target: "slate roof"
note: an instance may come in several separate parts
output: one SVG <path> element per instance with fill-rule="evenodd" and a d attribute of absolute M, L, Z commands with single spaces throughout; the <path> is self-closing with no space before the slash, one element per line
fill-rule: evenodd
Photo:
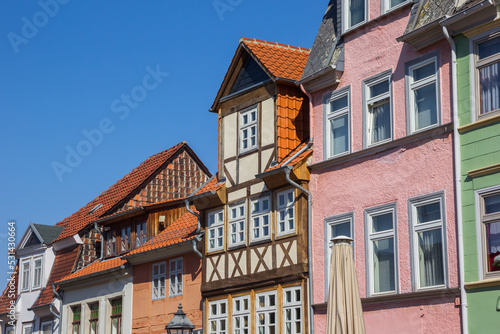
<path fill-rule="evenodd" d="M 337 0 L 331 0 L 328 5 L 317 34 L 306 65 L 300 80 L 305 79 L 331 65 L 334 65 L 340 54 L 342 46 L 342 39 L 337 40 L 338 33 L 337 24 Z"/>
<path fill-rule="evenodd" d="M 304 142 L 300 144 L 286 156 L 280 161 L 276 164 L 272 166 L 265 170 L 262 174 L 263 174 L 270 171 L 279 169 L 286 166 L 293 166 L 307 158 L 312 155 L 313 151 L 312 146 L 301 153 L 295 157 L 293 157 L 295 154 L 304 148 L 309 144 L 308 142 Z M 293 160 L 289 160 L 292 156 Z"/>
<path fill-rule="evenodd" d="M 439 20 L 445 16 L 450 14 L 454 11 L 455 7 L 455 0 L 416 0 L 411 10 L 409 20 L 407 26 L 403 35 L 405 35 Z"/>
<path fill-rule="evenodd" d="M 9 290 L 9 286 L 7 283 L 7 286 L 0 297 L 0 314 L 5 314 L 9 312 L 8 308 L 10 305 L 10 301 L 13 300 L 9 298 L 9 295 L 11 291 Z M 12 277 L 10 278 L 14 280 L 14 282 L 18 282 L 19 266 L 16 265 L 14 272 L 11 276 Z M 15 287 L 13 291 L 12 291 L 16 296 L 14 300 L 17 300 L 18 295 L 17 292 L 18 284 L 15 284 Z"/>
<path fill-rule="evenodd" d="M 65 227 L 61 226 L 43 225 L 39 224 L 32 224 L 32 225 L 36 230 L 38 234 L 41 238 L 43 240 L 40 240 L 42 243 L 47 245 L 52 244 L 53 241 L 57 239 Z"/>
<path fill-rule="evenodd" d="M 65 227 L 65 228 L 56 241 L 71 237 L 88 226 L 95 220 L 103 216 L 128 196 L 132 193 L 171 158 L 184 147 L 188 147 L 184 141 L 170 148 L 150 157 L 117 182 L 75 213 L 55 225 Z"/>
<path fill-rule="evenodd" d="M 52 287 L 52 283 L 55 283 L 71 273 L 74 267 L 76 260 L 78 256 L 80 247 L 77 245 L 59 251 L 56 256 L 52 269 L 51 273 L 46 286 L 41 292 L 37 299 L 31 308 L 35 308 L 50 304 L 54 298 L 54 295 Z"/>
<path fill-rule="evenodd" d="M 127 263 L 127 261 L 119 256 L 115 258 L 109 259 L 97 260 L 91 264 L 79 270 L 64 277 L 56 282 L 58 284 L 68 283 L 70 281 L 78 279 L 89 278 L 100 274 L 104 274 L 110 270 L 118 268 L 123 265 Z"/>

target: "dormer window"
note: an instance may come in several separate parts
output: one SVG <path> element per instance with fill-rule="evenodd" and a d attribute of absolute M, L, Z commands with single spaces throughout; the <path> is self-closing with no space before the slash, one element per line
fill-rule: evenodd
<path fill-rule="evenodd" d="M 239 127 L 239 152 L 244 153 L 252 150 L 257 148 L 257 133 L 258 129 L 257 122 L 258 117 L 257 114 L 257 107 L 252 107 L 254 108 L 244 111 L 240 112 Z"/>
<path fill-rule="evenodd" d="M 129 226 L 125 226 L 127 227 L 123 227 L 121 231 L 121 251 L 124 252 L 129 251 L 131 247 L 131 227 Z"/>
<path fill-rule="evenodd" d="M 30 271 L 30 263 L 29 259 L 22 262 L 22 274 L 21 283 L 22 281 L 21 291 L 29 291 Z"/>
<path fill-rule="evenodd" d="M 116 249 L 116 233 L 113 229 L 112 231 L 108 231 L 106 234 L 106 256 L 111 256 L 115 255 Z"/>
<path fill-rule="evenodd" d="M 37 289 L 41 288 L 42 272 L 42 258 L 40 257 L 34 259 L 33 281 L 32 289 Z"/>
<path fill-rule="evenodd" d="M 366 21 L 367 21 L 367 8 L 368 8 L 366 0 L 343 0 L 343 30 L 346 31 Z"/>

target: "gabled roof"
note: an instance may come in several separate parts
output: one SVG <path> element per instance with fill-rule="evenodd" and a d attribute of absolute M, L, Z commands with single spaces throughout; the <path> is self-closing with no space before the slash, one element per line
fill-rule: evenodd
<path fill-rule="evenodd" d="M 404 33 L 406 35 L 412 32 L 429 25 L 433 23 L 437 23 L 440 19 L 453 12 L 455 8 L 455 0 L 416 0 L 411 10 L 409 21 Z"/>
<path fill-rule="evenodd" d="M 254 59 L 268 75 L 270 80 L 277 81 L 282 80 L 294 82 L 299 80 L 306 64 L 310 49 L 292 46 L 279 43 L 271 42 L 255 39 L 246 38 L 242 37 L 237 49 L 215 99 L 210 111 L 215 112 L 216 107 L 226 90 L 230 80 L 238 66 L 239 59 L 246 53 Z"/>
<path fill-rule="evenodd" d="M 13 290 L 10 290 L 9 284 L 8 282 L 7 286 L 0 297 L 0 314 L 5 314 L 9 312 L 8 308 L 11 304 L 11 300 L 16 301 L 18 296 L 17 292 L 18 284 L 17 285 L 19 274 L 19 266 L 16 265 L 15 269 L 12 275 L 11 276 L 11 281 L 16 283 L 13 286 Z M 11 293 L 12 294 L 16 296 L 14 298 L 10 298 Z"/>
<path fill-rule="evenodd" d="M 309 142 L 304 142 L 300 144 L 286 156 L 280 161 L 274 165 L 271 166 L 262 173 L 263 174 L 271 171 L 280 169 L 284 167 L 290 166 L 294 166 L 298 163 L 302 161 L 312 155 L 313 151 L 312 146 Z"/>
<path fill-rule="evenodd" d="M 204 194 L 215 192 L 223 188 L 225 184 L 225 180 L 218 180 L 218 179 L 217 175 L 215 175 L 210 179 L 197 191 L 190 196 L 190 198 L 200 196 Z"/>
<path fill-rule="evenodd" d="M 41 242 L 45 244 L 50 244 L 59 237 L 64 228 L 65 227 L 59 226 L 46 225 L 36 224 L 32 224 L 33 228 L 34 227 L 41 239 Z"/>
<path fill-rule="evenodd" d="M 66 227 L 56 241 L 70 237 L 83 230 L 94 221 L 104 216 L 113 212 L 112 210 L 130 196 L 156 172 L 166 164 L 172 158 L 183 149 L 187 149 L 198 161 L 201 167 L 208 172 L 206 168 L 184 141 L 170 148 L 150 157 L 90 202 L 75 213 L 56 224 L 57 226 Z"/>
<path fill-rule="evenodd" d="M 103 275 L 113 270 L 119 269 L 121 266 L 126 264 L 128 262 L 126 260 L 120 257 L 109 259 L 97 260 L 91 264 L 79 270 L 64 277 L 55 283 L 60 285 L 68 283 L 82 279 L 85 279 L 97 276 Z"/>

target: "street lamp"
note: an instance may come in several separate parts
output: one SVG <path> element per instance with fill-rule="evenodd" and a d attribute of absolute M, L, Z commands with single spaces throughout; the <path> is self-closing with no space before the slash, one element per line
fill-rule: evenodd
<path fill-rule="evenodd" d="M 186 313 L 183 312 L 181 302 L 178 307 L 178 311 L 174 315 L 174 316 L 170 322 L 165 328 L 168 334 L 192 334 L 195 327 L 191 321 L 186 317 Z"/>

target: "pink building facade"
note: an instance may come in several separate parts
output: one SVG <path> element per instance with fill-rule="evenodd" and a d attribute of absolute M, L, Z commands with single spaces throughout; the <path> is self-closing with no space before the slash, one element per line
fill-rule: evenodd
<path fill-rule="evenodd" d="M 301 82 L 311 101 L 311 130 L 314 140 L 310 187 L 313 198 L 312 210 L 313 304 L 315 333 L 325 333 L 331 239 L 339 234 L 353 237 L 355 264 L 367 333 L 460 333 L 460 298 L 455 209 L 455 195 L 453 165 L 453 130 L 450 87 L 450 46 L 441 34 L 430 38 L 429 26 L 435 18 L 417 18 L 412 3 L 374 0 L 331 1 L 320 28 Z M 412 46 L 405 41 L 412 37 Z"/>

